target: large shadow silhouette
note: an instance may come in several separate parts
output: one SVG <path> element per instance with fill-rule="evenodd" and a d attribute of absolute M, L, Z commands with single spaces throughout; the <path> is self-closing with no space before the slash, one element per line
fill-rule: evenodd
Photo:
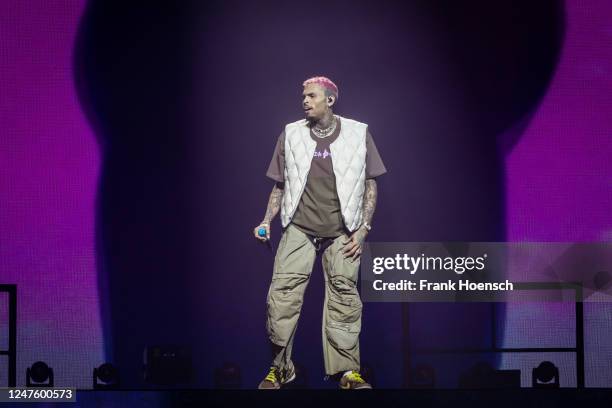
<path fill-rule="evenodd" d="M 104 156 L 98 203 L 99 273 L 108 352 L 125 373 L 124 386 L 140 386 L 140 364 L 143 344 L 161 342 L 194 344 L 199 369 L 198 386 L 212 386 L 212 369 L 225 361 L 235 361 L 242 367 L 245 386 L 254 386 L 269 363 L 264 328 L 264 301 L 271 274 L 271 256 L 253 241 L 250 232 L 263 213 L 271 185 L 263 176 L 282 124 L 299 118 L 300 81 L 314 74 L 327 74 L 340 84 L 339 113 L 368 123 L 390 173 L 379 179 L 380 195 L 372 241 L 504 241 L 504 154 L 511 149 L 550 82 L 562 43 L 563 9 L 561 1 L 448 2 L 438 1 L 310 1 L 308 5 L 278 1 L 259 3 L 218 1 L 142 8 L 126 3 L 92 0 L 84 16 L 77 46 L 76 73 L 80 96 L 97 131 Z M 479 347 L 491 343 L 490 305 L 412 304 L 409 312 L 397 304 L 366 304 L 362 338 L 363 359 L 373 365 L 380 386 L 396 387 L 402 385 L 402 342 L 409 341 L 412 348 L 424 345 Z M 321 271 L 319 266 L 313 272 L 295 347 L 295 357 L 311 375 L 311 386 L 324 386 L 320 351 Z M 469 356 L 433 362 L 444 373 L 440 385 L 454 386 L 459 371 L 478 360 L 497 362 L 497 356 Z M 410 339 L 402 338 L 402 317 L 410 319 Z M 499 307 L 497 318 L 502 333 L 503 307 Z M 278 225 L 272 232 L 278 241 Z"/>
<path fill-rule="evenodd" d="M 189 260 L 189 164 L 186 159 L 190 143 L 188 91 L 190 83 L 189 36 L 186 32 L 187 10 L 184 5 L 146 6 L 114 1 L 90 1 L 82 20 L 75 55 L 75 72 L 80 98 L 98 137 L 103 156 L 97 204 L 98 273 L 107 357 L 119 366 L 124 387 L 143 387 L 143 351 L 146 344 L 174 344 L 192 346 L 193 312 L 188 293 L 191 266 Z"/>

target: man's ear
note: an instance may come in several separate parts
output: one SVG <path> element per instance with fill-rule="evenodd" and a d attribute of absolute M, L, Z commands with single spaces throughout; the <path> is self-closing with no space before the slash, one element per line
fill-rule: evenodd
<path fill-rule="evenodd" d="M 327 97 L 327 102 L 329 107 L 333 106 L 335 103 L 336 98 L 332 95 L 331 95 Z"/>

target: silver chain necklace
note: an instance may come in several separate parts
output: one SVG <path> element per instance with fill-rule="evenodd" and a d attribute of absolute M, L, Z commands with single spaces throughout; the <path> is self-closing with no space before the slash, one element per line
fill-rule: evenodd
<path fill-rule="evenodd" d="M 315 136 L 319 138 L 325 138 L 333 134 L 336 129 L 336 125 L 337 121 L 335 115 L 333 121 L 331 125 L 325 129 L 320 129 L 315 126 L 311 128 Z"/>

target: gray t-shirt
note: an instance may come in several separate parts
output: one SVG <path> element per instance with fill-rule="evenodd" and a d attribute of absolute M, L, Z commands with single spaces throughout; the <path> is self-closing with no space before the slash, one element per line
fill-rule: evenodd
<path fill-rule="evenodd" d="M 341 120 L 333 134 L 325 138 L 318 138 L 310 131 L 311 137 L 317 144 L 312 161 L 305 188 L 291 222 L 299 229 L 309 235 L 324 237 L 336 237 L 343 234 L 346 229 L 342 218 L 340 204 L 337 194 L 336 185 L 331 159 L 330 144 L 337 139 L 341 128 Z M 367 129 L 366 134 L 366 178 L 374 178 L 386 173 L 386 169 L 375 145 L 372 137 Z M 285 164 L 284 155 L 285 134 L 284 130 L 279 137 L 269 166 L 266 175 L 277 182 L 284 182 L 284 168 Z"/>

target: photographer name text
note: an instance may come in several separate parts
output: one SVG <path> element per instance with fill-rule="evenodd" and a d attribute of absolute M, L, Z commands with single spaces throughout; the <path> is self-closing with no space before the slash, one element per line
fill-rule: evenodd
<path fill-rule="evenodd" d="M 509 291 L 514 290 L 513 283 L 507 280 L 503 282 L 476 282 L 465 280 L 454 281 L 450 280 L 446 282 L 433 282 L 422 279 L 417 282 L 403 279 L 397 282 L 384 282 L 381 280 L 374 280 L 372 283 L 374 290 L 381 291 L 431 291 L 435 292 L 442 291 Z"/>

